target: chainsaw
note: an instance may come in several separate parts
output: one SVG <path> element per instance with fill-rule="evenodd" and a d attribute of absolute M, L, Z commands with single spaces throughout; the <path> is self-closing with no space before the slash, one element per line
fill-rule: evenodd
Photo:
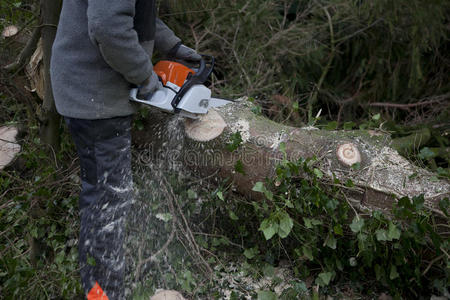
<path fill-rule="evenodd" d="M 181 63 L 167 60 L 160 61 L 154 66 L 154 70 L 162 84 L 162 88 L 158 89 L 145 99 L 138 98 L 138 88 L 131 88 L 129 96 L 130 100 L 136 102 L 152 106 L 167 112 L 176 114 L 193 119 L 197 119 L 201 116 L 206 114 L 211 107 L 220 107 L 233 101 L 211 97 L 211 90 L 204 85 L 213 71 L 215 61 L 213 56 L 202 55 L 198 68 L 191 68 Z"/>

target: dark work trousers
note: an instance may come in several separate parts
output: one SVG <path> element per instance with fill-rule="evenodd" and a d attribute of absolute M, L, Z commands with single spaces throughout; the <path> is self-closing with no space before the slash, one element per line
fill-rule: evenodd
<path fill-rule="evenodd" d="M 124 280 L 125 264 L 123 247 L 125 228 L 125 219 L 132 201 L 131 144 L 131 116 L 107 119 L 91 120 L 65 118 L 70 132 L 75 143 L 80 161 L 82 189 L 79 200 L 80 218 L 79 259 L 80 263 L 82 284 L 88 299 L 124 299 Z M 102 296 L 98 294 L 104 293 L 108 297 Z"/>

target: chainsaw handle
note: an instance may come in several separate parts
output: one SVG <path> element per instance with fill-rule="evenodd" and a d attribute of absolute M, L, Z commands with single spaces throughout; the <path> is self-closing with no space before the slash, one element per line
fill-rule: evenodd
<path fill-rule="evenodd" d="M 138 92 L 138 88 L 132 88 L 130 91 L 129 96 L 129 100 L 138 101 L 139 99 L 137 97 Z"/>
<path fill-rule="evenodd" d="M 180 89 L 176 94 L 171 103 L 172 107 L 176 113 L 178 110 L 178 105 L 185 94 L 191 87 L 197 84 L 202 84 L 207 81 L 208 78 L 211 74 L 213 70 L 215 61 L 214 57 L 209 55 L 201 54 L 202 58 L 199 63 L 200 63 L 199 68 L 196 73 L 189 77 L 188 77 L 186 81 Z M 207 64 L 204 58 L 209 58 L 211 61 L 207 63 L 211 66 L 208 69 Z"/>
<path fill-rule="evenodd" d="M 209 77 L 214 69 L 215 59 L 213 56 L 204 54 L 200 54 L 202 57 L 200 61 L 200 64 L 199 69 L 194 76 L 197 77 L 196 83 L 204 83 Z M 210 65 L 209 69 L 206 65 L 207 65 L 205 58 L 206 58 L 210 60 L 209 65 L 210 63 Z"/>
<path fill-rule="evenodd" d="M 135 101 L 137 102 L 145 100 L 149 101 L 148 100 L 152 98 L 153 92 L 148 96 L 145 98 L 138 98 L 139 90 L 139 88 L 135 87 L 133 88 L 131 88 L 129 94 L 129 100 Z"/>

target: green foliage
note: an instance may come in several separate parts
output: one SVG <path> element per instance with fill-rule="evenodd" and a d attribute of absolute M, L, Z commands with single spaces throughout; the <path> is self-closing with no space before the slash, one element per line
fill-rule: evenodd
<path fill-rule="evenodd" d="M 450 10 L 450 3 L 445 0 L 352 1 L 348 0 L 330 1 L 301 1 L 297 0 L 279 1 L 244 0 L 232 1 L 209 0 L 193 3 L 175 1 L 161 2 L 160 12 L 163 19 L 190 45 L 195 45 L 201 52 L 213 54 L 217 59 L 218 87 L 223 94 L 253 96 L 267 110 L 273 104 L 268 101 L 274 95 L 286 95 L 293 104 L 280 104 L 286 106 L 287 114 L 277 119 L 284 121 L 288 119 L 298 122 L 294 117 L 296 112 L 302 115 L 305 123 L 307 103 L 312 103 L 313 116 L 320 109 L 324 110 L 323 115 L 336 115 L 340 107 L 346 106 L 341 113 L 345 121 L 367 116 L 370 111 L 364 108 L 371 102 L 414 103 L 448 93 L 450 88 L 447 76 L 450 71 L 447 57 L 448 17 Z M 409 111 L 399 111 L 391 116 L 398 120 L 405 117 Z M 443 111 L 434 111 L 437 115 Z M 375 112 L 375 120 L 379 115 Z"/>
<path fill-rule="evenodd" d="M 31 142 L 23 144 L 23 149 L 17 161 L 25 163 L 22 169 L 14 170 L 0 171 L 0 186 L 2 202 L 0 208 L 0 284 L 2 288 L 2 296 L 8 299 L 30 298 L 43 299 L 48 299 L 56 297 L 70 298 L 81 293 L 81 288 L 78 276 L 78 261 L 77 238 L 78 234 L 77 191 L 72 188 L 77 179 L 73 169 L 68 166 L 56 166 L 53 157 L 48 155 L 50 151 L 41 145 Z M 59 155 L 58 159 L 65 157 L 66 161 L 71 161 L 64 150 Z M 62 149 L 73 150 L 63 145 Z"/>
<path fill-rule="evenodd" d="M 17 26 L 27 22 L 33 17 L 33 13 L 32 9 L 34 0 L 26 0 L 22 1 L 16 0 L 4 0 L 0 2 L 0 11 L 1 15 L 0 22 L 0 31 L 5 27 L 9 25 L 15 25 Z"/>
<path fill-rule="evenodd" d="M 242 137 L 239 131 L 236 131 L 238 132 L 232 134 L 230 140 L 230 142 L 226 145 L 226 149 L 230 152 L 232 152 L 237 149 L 239 148 L 239 147 L 242 143 Z"/>
<path fill-rule="evenodd" d="M 448 226 L 448 220 L 436 220 L 429 211 L 425 211 L 423 196 L 399 199 L 397 204 L 388 215 L 376 210 L 369 216 L 356 215 L 348 203 L 340 200 L 340 191 L 335 187 L 341 183 L 336 179 L 333 185 L 324 185 L 321 171 L 315 166 L 315 159 L 299 160 L 295 162 L 283 160 L 276 170 L 276 177 L 265 183 L 257 181 L 252 190 L 261 193 L 264 197 L 264 201 L 251 203 L 247 209 L 241 206 L 241 210 L 235 212 L 240 219 L 252 220 L 258 224 L 258 228 L 252 227 L 251 222 L 244 223 L 245 231 L 253 232 L 260 231 L 259 235 L 247 235 L 246 245 L 258 245 L 246 249 L 244 255 L 248 260 L 257 261 L 269 257 L 275 260 L 281 251 L 295 261 L 296 268 L 303 271 L 299 273 L 300 278 L 311 276 L 308 270 L 317 269 L 321 271 L 313 272 L 316 284 L 325 288 L 332 282 L 346 278 L 357 281 L 361 278 L 377 280 L 379 287 L 389 288 L 391 294 L 406 297 L 413 295 L 428 295 L 432 293 L 446 293 L 444 286 L 448 285 L 449 244 L 449 240 L 438 233 L 439 222 L 444 222 L 443 226 Z M 440 203 L 442 212 L 448 214 L 449 200 L 445 199 Z M 258 295 L 270 295 L 270 292 L 259 292 Z M 346 186 L 353 186 L 350 181 Z M 374 286 L 366 286 L 367 290 Z"/>

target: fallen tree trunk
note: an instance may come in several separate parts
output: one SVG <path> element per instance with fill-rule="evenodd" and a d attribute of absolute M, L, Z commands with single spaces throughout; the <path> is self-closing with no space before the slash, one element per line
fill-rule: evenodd
<path fill-rule="evenodd" d="M 141 152 L 141 164 L 150 156 L 155 157 L 159 156 L 168 161 L 181 161 L 184 165 L 204 176 L 215 174 L 221 178 L 232 178 L 238 192 L 250 196 L 257 196 L 251 190 L 255 183 L 273 176 L 277 164 L 284 155 L 280 150 L 280 145 L 284 142 L 286 155 L 290 159 L 317 157 L 317 167 L 324 173 L 323 182 L 330 182 L 334 176 L 344 183 L 350 178 L 354 185 L 351 189 L 343 186 L 345 193 L 355 206 L 362 210 L 389 210 L 399 197 L 424 195 L 426 208 L 438 214 L 443 215 L 439 207 L 439 200 L 450 196 L 450 184 L 448 180 L 440 180 L 432 173 L 411 163 L 390 147 L 392 141 L 388 135 L 371 131 L 327 131 L 314 128 L 296 128 L 278 124 L 252 112 L 252 104 L 247 101 L 240 101 L 217 109 L 216 111 L 225 124 L 223 131 L 216 139 L 200 142 L 186 137 L 183 147 L 176 143 L 175 147 L 169 147 L 171 140 L 170 131 L 175 129 L 173 118 L 161 112 L 151 112 L 152 117 L 145 120 L 145 131 L 135 132 L 134 141 L 140 147 L 147 145 L 149 151 L 145 155 Z M 223 127 L 213 125 L 220 121 L 188 121 L 184 123 L 186 133 L 211 135 L 211 131 Z M 242 141 L 235 151 L 230 152 L 229 145 L 239 140 L 239 135 Z M 239 160 L 244 174 L 235 171 L 235 167 Z"/>
<path fill-rule="evenodd" d="M 184 165 L 204 176 L 215 174 L 221 178 L 232 178 L 238 192 L 250 196 L 258 196 L 251 191 L 254 184 L 274 175 L 275 167 L 283 156 L 279 146 L 284 142 L 286 155 L 290 159 L 317 157 L 317 167 L 325 174 L 324 181 L 330 181 L 334 176 L 342 182 L 351 179 L 355 186 L 351 188 L 343 187 L 349 200 L 360 209 L 389 210 L 397 198 L 405 196 L 412 197 L 424 194 L 426 208 L 442 215 L 438 205 L 440 200 L 449 196 L 450 186 L 448 180 L 439 180 L 430 172 L 411 163 L 390 147 L 391 139 L 387 135 L 370 131 L 326 131 L 313 128 L 296 128 L 282 125 L 271 121 L 264 117 L 253 113 L 249 102 L 242 101 L 217 109 L 217 113 L 225 123 L 222 133 L 215 139 L 201 142 L 186 138 L 182 147 L 177 142 L 175 147 L 170 147 L 170 130 L 175 131 L 173 118 L 163 113 L 156 111 L 152 112 L 152 117 L 145 120 L 146 130 L 134 134 L 135 143 L 141 146 L 148 145 L 146 155 L 140 156 L 143 162 L 151 157 L 162 157 L 169 162 L 180 161 Z M 223 127 L 214 125 L 221 121 L 200 121 L 185 121 L 185 132 L 210 135 L 212 131 Z M 242 140 L 237 149 L 231 152 L 227 146 L 239 139 L 239 135 Z M 239 160 L 244 174 L 235 171 L 235 167 Z M 360 165 L 355 169 L 355 162 Z"/>

